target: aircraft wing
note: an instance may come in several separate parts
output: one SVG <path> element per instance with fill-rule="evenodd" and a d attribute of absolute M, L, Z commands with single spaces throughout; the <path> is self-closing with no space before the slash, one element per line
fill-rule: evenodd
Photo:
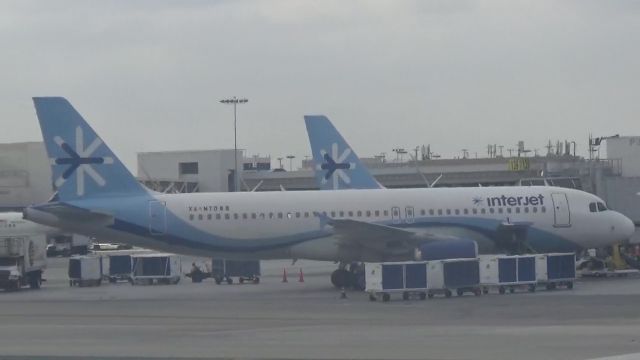
<path fill-rule="evenodd" d="M 326 219 L 326 223 L 333 227 L 336 235 L 340 240 L 342 246 L 349 247 L 359 247 L 364 248 L 385 254 L 399 255 L 413 252 L 419 245 L 434 241 L 453 239 L 458 239 L 457 237 L 446 235 L 433 234 L 425 231 L 418 231 L 410 229 L 402 229 L 385 225 L 366 222 L 348 219 L 341 220 L 335 219 Z"/>

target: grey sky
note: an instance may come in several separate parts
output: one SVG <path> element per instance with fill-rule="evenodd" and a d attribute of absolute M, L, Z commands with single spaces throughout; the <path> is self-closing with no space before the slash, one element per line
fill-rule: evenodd
<path fill-rule="evenodd" d="M 514 147 L 517 140 L 524 140 L 529 147 L 542 150 L 548 139 L 577 140 L 579 152 L 585 154 L 587 133 L 639 135 L 640 93 L 640 1 L 303 1 L 17 1 L 0 2 L 1 143 L 41 139 L 30 97 L 45 95 L 65 95 L 131 169 L 135 169 L 135 152 L 144 151 L 233 147 L 232 108 L 218 103 L 219 98 L 236 95 L 251 99 L 239 109 L 239 145 L 253 153 L 270 154 L 275 157 L 292 153 L 300 157 L 310 153 L 302 116 L 311 113 L 326 113 L 361 156 L 431 143 L 433 150 L 446 156 L 458 155 L 463 147 L 484 156 L 489 142 Z"/>

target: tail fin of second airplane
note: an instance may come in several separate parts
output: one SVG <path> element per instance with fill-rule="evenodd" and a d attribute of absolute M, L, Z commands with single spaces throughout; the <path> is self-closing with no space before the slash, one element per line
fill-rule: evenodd
<path fill-rule="evenodd" d="M 141 185 L 82 117 L 64 97 L 35 97 L 33 99 L 41 129 L 47 153 L 50 160 L 52 172 L 52 180 L 57 190 L 56 200 L 63 201 L 106 195 L 126 195 L 146 192 L 145 188 Z"/>
<path fill-rule="evenodd" d="M 315 169 L 315 176 L 318 186 L 323 190 L 352 189 L 374 189 L 383 188 L 370 173 L 347 143 L 326 116 L 320 115 L 311 115 L 304 117 L 311 146 Z"/>

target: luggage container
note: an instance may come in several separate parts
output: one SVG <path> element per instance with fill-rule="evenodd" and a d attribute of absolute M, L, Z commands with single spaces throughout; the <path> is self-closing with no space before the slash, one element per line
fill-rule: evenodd
<path fill-rule="evenodd" d="M 174 284 L 179 282 L 181 275 L 181 261 L 179 256 L 171 254 L 137 254 L 131 256 L 132 265 L 131 280 L 132 285 Z"/>
<path fill-rule="evenodd" d="M 131 255 L 119 255 L 111 254 L 103 258 L 104 261 L 103 268 L 106 277 L 108 278 L 109 282 L 114 283 L 118 281 L 129 281 L 131 276 L 132 270 L 132 260 Z"/>
<path fill-rule="evenodd" d="M 0 288 L 10 291 L 16 291 L 28 285 L 33 289 L 39 289 L 41 285 L 43 272 L 46 267 L 46 259 L 45 255 L 46 239 L 45 235 L 34 235 L 30 236 L 10 237 L 0 237 Z"/>
<path fill-rule="evenodd" d="M 412 295 L 416 295 L 422 300 L 426 299 L 427 291 L 427 262 L 399 262 L 377 263 L 365 263 L 365 289 L 369 294 L 369 300 L 374 301 L 381 297 L 384 302 L 389 301 L 392 293 L 402 293 L 403 300 L 408 300 Z"/>
<path fill-rule="evenodd" d="M 440 293 L 445 295 L 445 297 L 451 297 L 454 290 L 458 296 L 462 296 L 466 292 L 471 292 L 478 297 L 481 293 L 480 282 L 479 263 L 479 259 L 445 259 L 447 260 L 429 261 L 427 267 L 427 295 L 430 299 L 436 294 Z"/>
<path fill-rule="evenodd" d="M 497 289 L 500 294 L 504 294 L 507 290 L 512 293 L 518 288 L 525 287 L 531 292 L 535 291 L 535 256 L 531 255 L 518 256 L 496 255 L 484 255 L 479 258 L 480 264 L 479 264 L 481 284 L 484 294 L 488 293 L 490 289 Z"/>
<path fill-rule="evenodd" d="M 261 273 L 260 261 L 256 260 L 236 260 L 216 259 L 212 259 L 211 275 L 215 280 L 216 284 L 220 284 L 224 281 L 228 284 L 232 284 L 234 276 L 238 278 L 239 283 L 252 282 L 250 283 L 259 284 Z"/>
<path fill-rule="evenodd" d="M 101 257 L 88 255 L 82 256 L 74 256 L 69 259 L 68 273 L 70 286 L 88 287 L 91 286 L 100 286 L 103 278 L 103 270 Z"/>
<path fill-rule="evenodd" d="M 548 254 L 541 254 L 536 256 L 536 279 L 538 284 L 545 285 L 547 290 L 553 290 L 560 286 L 563 286 L 569 289 L 573 288 L 574 283 L 576 276 L 576 266 L 575 253 L 552 253 Z"/>

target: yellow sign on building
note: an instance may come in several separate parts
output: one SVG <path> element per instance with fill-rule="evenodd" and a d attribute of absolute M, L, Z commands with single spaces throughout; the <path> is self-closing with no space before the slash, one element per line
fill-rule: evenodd
<path fill-rule="evenodd" d="M 529 159 L 527 158 L 513 158 L 508 160 L 508 169 L 511 171 L 521 171 L 528 170 L 529 168 Z"/>

